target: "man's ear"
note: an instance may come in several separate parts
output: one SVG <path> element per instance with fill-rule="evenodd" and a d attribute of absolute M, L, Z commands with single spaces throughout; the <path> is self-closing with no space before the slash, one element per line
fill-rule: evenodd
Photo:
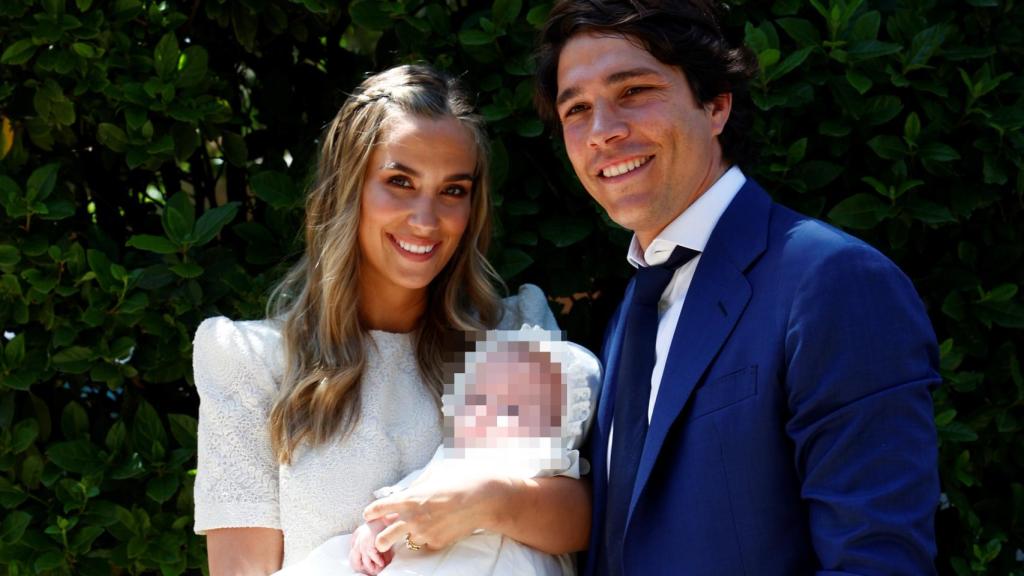
<path fill-rule="evenodd" d="M 715 137 L 721 134 L 728 120 L 731 111 L 732 101 L 732 94 L 727 92 L 718 95 L 703 105 L 709 114 L 711 125 L 712 133 Z"/>

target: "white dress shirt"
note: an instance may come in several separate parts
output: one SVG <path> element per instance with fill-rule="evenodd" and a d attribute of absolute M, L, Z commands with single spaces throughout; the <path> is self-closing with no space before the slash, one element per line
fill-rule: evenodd
<path fill-rule="evenodd" d="M 697 251 L 697 255 L 677 269 L 661 296 L 658 307 L 659 318 L 655 349 L 655 362 L 651 376 L 651 389 L 648 410 L 648 425 L 652 416 L 671 344 L 689 287 L 709 238 L 722 215 L 746 181 L 746 177 L 737 166 L 732 166 L 716 182 L 682 213 L 664 228 L 643 252 L 635 235 L 632 239 L 627 256 L 628 262 L 636 268 L 663 264 L 678 245 Z M 609 435 L 607 459 L 609 474 L 611 466 L 610 460 L 614 426 Z"/>

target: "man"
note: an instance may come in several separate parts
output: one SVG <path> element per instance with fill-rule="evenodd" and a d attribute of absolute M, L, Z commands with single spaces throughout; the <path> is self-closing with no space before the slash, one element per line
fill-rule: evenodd
<path fill-rule="evenodd" d="M 638 271 L 607 331 L 604 353 L 606 377 L 591 442 L 594 506 L 585 574 L 773 575 L 824 574 L 934 574 L 934 511 L 938 500 L 937 443 L 929 391 L 938 383 L 938 353 L 930 323 L 910 282 L 890 261 L 860 240 L 778 205 L 737 166 L 744 154 L 742 100 L 756 66 L 747 51 L 729 48 L 719 29 L 710 0 L 566 0 L 554 6 L 542 36 L 538 62 L 537 108 L 560 128 L 571 163 L 586 189 L 617 223 L 635 232 L 627 259 Z"/>

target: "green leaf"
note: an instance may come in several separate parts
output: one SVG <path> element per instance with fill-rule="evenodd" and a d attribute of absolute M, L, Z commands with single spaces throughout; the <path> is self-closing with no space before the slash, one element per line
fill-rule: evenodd
<path fill-rule="evenodd" d="M 105 446 L 111 453 L 115 453 L 119 452 L 125 441 L 127 436 L 127 428 L 123 420 L 117 420 L 110 428 L 107 433 L 105 440 Z"/>
<path fill-rule="evenodd" d="M 853 229 L 870 229 L 880 223 L 888 215 L 889 207 L 873 194 L 860 193 L 847 198 L 835 206 L 828 214 L 829 219 L 834 223 L 840 226 Z"/>
<path fill-rule="evenodd" d="M 194 417 L 183 414 L 169 414 L 168 419 L 172 435 L 181 447 L 193 450 L 197 448 L 197 421 Z"/>
<path fill-rule="evenodd" d="M 492 16 L 495 24 L 502 27 L 515 21 L 519 14 L 522 8 L 522 0 L 494 0 L 492 7 Z"/>
<path fill-rule="evenodd" d="M 169 269 L 182 278 L 190 279 L 199 277 L 203 274 L 204 270 L 201 266 L 193 262 L 177 263 L 169 268 Z"/>
<path fill-rule="evenodd" d="M 7 513 L 0 527 L 0 542 L 10 545 L 20 541 L 31 520 L 31 515 L 18 509 Z"/>
<path fill-rule="evenodd" d="M 60 165 L 59 163 L 51 163 L 34 170 L 28 180 L 26 187 L 26 201 L 30 204 L 39 201 L 45 200 L 54 190 Z"/>
<path fill-rule="evenodd" d="M 511 278 L 529 267 L 533 263 L 534 259 L 521 250 L 513 248 L 507 248 L 500 253 L 496 268 L 503 278 Z"/>
<path fill-rule="evenodd" d="M 944 425 L 936 425 L 941 439 L 956 442 L 972 442 L 978 439 L 977 433 L 968 425 L 959 421 L 954 421 Z"/>
<path fill-rule="evenodd" d="M 348 11 L 353 23 L 358 26 L 367 30 L 374 31 L 382 31 L 387 29 L 393 24 L 389 14 L 384 8 L 383 3 L 378 0 L 354 0 L 349 6 Z"/>
<path fill-rule="evenodd" d="M 180 53 L 178 42 L 173 32 L 167 32 L 160 40 L 157 44 L 154 50 L 154 67 L 157 74 L 161 79 L 168 79 L 177 72 Z"/>
<path fill-rule="evenodd" d="M 861 119 L 870 126 L 879 125 L 889 121 L 900 113 L 903 107 L 901 100 L 895 96 L 889 95 L 871 97 L 861 112 Z"/>
<path fill-rule="evenodd" d="M 851 30 L 851 41 L 855 42 L 876 40 L 879 32 L 881 21 L 881 15 L 877 10 L 872 10 L 865 13 L 857 19 Z"/>
<path fill-rule="evenodd" d="M 921 126 L 919 117 L 916 112 L 911 112 L 907 117 L 904 126 L 904 138 L 907 142 L 912 143 L 916 142 L 920 136 Z"/>
<path fill-rule="evenodd" d="M 131 236 L 125 246 L 138 248 L 142 250 L 153 252 L 160 254 L 173 254 L 180 250 L 179 246 L 165 237 L 153 235 L 142 234 Z"/>
<path fill-rule="evenodd" d="M 248 156 L 247 146 L 243 137 L 233 132 L 225 132 L 222 137 L 222 151 L 226 159 L 232 164 L 238 167 L 244 167 Z"/>
<path fill-rule="evenodd" d="M 528 10 L 527 18 L 527 22 L 536 29 L 542 28 L 546 22 L 551 9 L 551 5 L 547 3 L 542 3 Z"/>
<path fill-rule="evenodd" d="M 97 133 L 97 140 L 105 146 L 115 152 L 122 153 L 126 150 L 128 142 L 127 134 L 119 127 L 110 123 L 101 123 L 98 128 Z"/>
<path fill-rule="evenodd" d="M 22 65 L 32 58 L 35 53 L 37 46 L 31 39 L 24 39 L 11 43 L 0 56 L 0 64 L 9 65 Z"/>
<path fill-rule="evenodd" d="M 240 206 L 240 202 L 231 202 L 226 205 L 211 209 L 205 212 L 199 219 L 196 224 L 193 236 L 192 242 L 194 246 L 201 246 L 207 243 L 215 237 L 225 225 L 231 222 L 235 217 Z"/>
<path fill-rule="evenodd" d="M 0 244 L 0 267 L 8 267 L 13 266 L 21 260 L 20 252 L 16 246 L 5 244 Z"/>
<path fill-rule="evenodd" d="M 846 79 L 859 93 L 863 95 L 872 87 L 873 83 L 870 78 L 852 69 L 848 69 L 846 73 Z"/>
<path fill-rule="evenodd" d="M 911 42 L 911 46 L 904 61 L 903 68 L 904 75 L 910 71 L 927 67 L 928 62 L 940 48 L 946 37 L 946 24 L 939 24 L 921 31 L 915 35 Z"/>
<path fill-rule="evenodd" d="M 95 47 L 90 44 L 81 42 L 76 42 L 72 44 L 72 49 L 75 53 L 84 58 L 91 59 L 97 57 L 98 53 Z"/>
<path fill-rule="evenodd" d="M 184 50 L 179 67 L 178 74 L 176 80 L 176 85 L 182 87 L 190 87 L 199 84 L 205 77 L 208 71 L 208 53 L 202 46 L 190 46 Z"/>
<path fill-rule="evenodd" d="M 906 209 L 908 214 L 915 219 L 931 225 L 956 222 L 956 218 L 953 216 L 948 207 L 920 198 L 912 198 L 907 202 Z"/>
<path fill-rule="evenodd" d="M 195 224 L 195 209 L 185 192 L 178 192 L 167 201 L 163 216 L 163 225 L 169 239 L 173 242 L 180 245 L 190 241 Z"/>
<path fill-rule="evenodd" d="M 147 483 L 146 492 L 147 496 L 158 503 L 162 504 L 174 496 L 180 486 L 179 477 L 175 474 L 166 474 L 152 479 Z"/>
<path fill-rule="evenodd" d="M 250 177 L 250 185 L 255 195 L 275 208 L 280 209 L 292 208 L 300 205 L 302 198 L 293 180 L 286 174 L 274 171 L 262 171 Z"/>
<path fill-rule="evenodd" d="M 521 136 L 527 138 L 533 138 L 541 135 L 544 131 L 544 124 L 539 119 L 531 118 L 517 123 L 516 128 L 516 132 Z"/>
<path fill-rule="evenodd" d="M 458 36 L 461 44 L 468 47 L 490 45 L 494 40 L 494 35 L 479 29 L 467 29 L 461 31 Z"/>
<path fill-rule="evenodd" d="M 851 62 L 860 62 L 893 54 L 900 52 L 903 48 L 898 44 L 878 41 L 876 40 L 852 43 L 847 52 Z"/>
<path fill-rule="evenodd" d="M 132 430 L 134 447 L 146 459 L 152 461 L 159 460 L 166 453 L 167 437 L 166 432 L 158 414 L 151 404 L 143 400 L 140 404 L 134 417 Z"/>
<path fill-rule="evenodd" d="M 62 552 L 54 551 L 49 551 L 42 554 L 36 558 L 33 564 L 33 568 L 37 574 L 53 571 L 63 567 L 65 564 L 65 559 Z"/>
<path fill-rule="evenodd" d="M 90 550 L 94 541 L 105 532 L 104 527 L 92 525 L 90 526 L 84 526 L 79 529 L 71 539 L 69 547 L 72 551 L 78 554 L 84 554 Z"/>
<path fill-rule="evenodd" d="M 51 361 L 57 369 L 68 373 L 77 374 L 86 372 L 89 368 L 95 356 L 90 349 L 82 346 L 73 346 L 62 350 L 52 356 Z"/>
<path fill-rule="evenodd" d="M 960 155 L 955 149 L 948 145 L 938 142 L 931 142 L 921 146 L 919 153 L 921 158 L 932 161 L 941 162 L 947 162 L 961 159 Z"/>
<path fill-rule="evenodd" d="M 62 412 L 61 421 L 61 428 L 65 438 L 72 439 L 80 437 L 88 437 L 89 429 L 89 422 L 88 417 L 84 409 L 78 402 L 72 401 L 66 405 Z"/>
<path fill-rule="evenodd" d="M 105 466 L 105 457 L 99 448 L 86 439 L 79 439 L 75 440 L 54 443 L 47 449 L 46 454 L 52 463 L 61 468 L 70 472 L 85 474 L 94 474 L 103 470 Z"/>
<path fill-rule="evenodd" d="M 879 135 L 868 141 L 868 146 L 880 157 L 884 159 L 895 160 L 899 159 L 905 156 L 906 152 L 906 146 L 898 137 L 885 135 Z"/>
<path fill-rule="evenodd" d="M 1018 285 L 1011 283 L 1004 283 L 997 286 L 992 290 L 986 293 L 978 302 L 1005 302 L 1010 300 L 1018 293 Z"/>
<path fill-rule="evenodd" d="M 781 18 L 775 21 L 795 42 L 802 47 L 818 47 L 821 43 L 821 36 L 819 32 L 810 21 L 800 18 Z"/>
<path fill-rule="evenodd" d="M 25 333 L 19 333 L 11 340 L 7 344 L 4 350 L 4 363 L 8 369 L 13 369 L 19 367 L 23 361 L 25 356 Z"/>
<path fill-rule="evenodd" d="M 768 75 L 768 80 L 773 81 L 777 79 L 800 66 L 812 52 L 814 48 L 806 47 L 789 54 L 778 66 L 774 67 Z"/>
<path fill-rule="evenodd" d="M 19 454 L 31 446 L 38 436 L 39 432 L 39 426 L 37 420 L 33 418 L 29 418 L 18 422 L 14 427 L 12 431 L 11 446 L 11 451 L 15 454 Z"/>
<path fill-rule="evenodd" d="M 759 65 L 762 70 L 765 70 L 776 64 L 781 59 L 781 52 L 777 49 L 773 48 L 769 48 L 758 53 L 758 57 Z"/>

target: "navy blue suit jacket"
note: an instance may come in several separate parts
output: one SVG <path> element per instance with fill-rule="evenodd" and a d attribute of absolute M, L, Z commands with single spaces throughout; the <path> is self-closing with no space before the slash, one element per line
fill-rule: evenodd
<path fill-rule="evenodd" d="M 938 351 L 930 322 L 910 281 L 892 262 L 862 241 L 776 204 L 750 179 L 719 220 L 698 263 L 670 349 L 637 474 L 623 546 L 625 575 L 818 575 L 934 574 L 934 514 L 938 501 L 937 442 L 930 391 L 938 382 Z M 605 380 L 590 443 L 594 492 L 591 544 L 583 574 L 593 574 L 605 514 L 607 440 L 613 412 L 623 309 L 622 305 L 608 328 L 604 350 Z"/>

